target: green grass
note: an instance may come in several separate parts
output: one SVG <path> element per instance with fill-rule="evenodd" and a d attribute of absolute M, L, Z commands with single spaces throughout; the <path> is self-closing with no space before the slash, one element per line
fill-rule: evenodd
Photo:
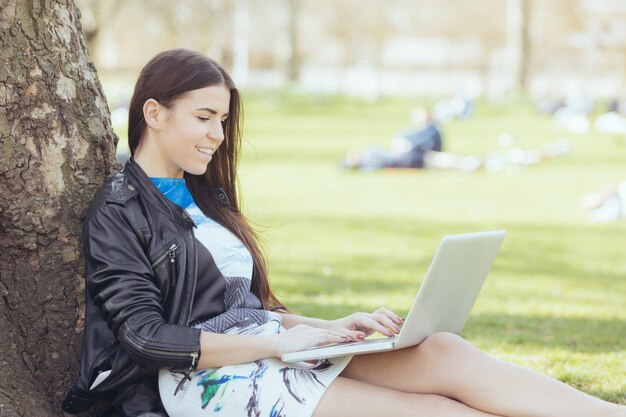
<path fill-rule="evenodd" d="M 563 136 L 571 139 L 572 151 L 568 156 L 529 167 L 492 174 L 482 171 L 468 173 L 451 171 L 345 172 L 337 167 L 345 151 L 373 144 L 387 146 L 393 134 L 407 125 L 409 110 L 418 102 L 407 99 L 385 99 L 373 104 L 344 98 L 275 94 L 246 93 L 244 152 L 240 172 L 245 211 L 265 237 L 272 284 L 280 298 L 298 312 L 330 319 L 359 310 L 370 311 L 384 305 L 404 314 L 443 234 L 505 228 L 509 233 L 462 335 L 475 345 L 496 356 L 538 370 L 605 399 L 626 404 L 626 222 L 590 224 L 579 207 L 581 196 L 607 183 L 626 178 L 626 143 L 623 138 L 598 134 L 579 136 L 557 131 L 549 118 L 537 115 L 525 100 L 478 104 L 475 117 L 443 126 L 446 150 L 462 153 L 482 153 L 498 149 L 497 136 L 508 131 L 526 148 L 539 148 Z"/>

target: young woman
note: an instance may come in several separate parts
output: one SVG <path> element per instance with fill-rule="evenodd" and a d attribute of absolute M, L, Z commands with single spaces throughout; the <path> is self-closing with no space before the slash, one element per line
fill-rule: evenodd
<path fill-rule="evenodd" d="M 322 360 L 315 363 L 289 364 L 279 361 L 281 354 L 322 344 L 361 339 L 376 331 L 389 336 L 398 333 L 402 320 L 384 307 L 373 313 L 358 313 L 332 321 L 303 317 L 289 312 L 270 291 L 265 264 L 253 231 L 239 209 L 236 185 L 241 119 L 240 97 L 230 77 L 220 66 L 205 56 L 181 48 L 160 53 L 143 68 L 136 85 L 129 114 L 129 142 L 132 157 L 121 171 L 104 185 L 87 214 L 83 236 L 86 265 L 87 310 L 81 376 L 64 402 L 66 412 L 85 411 L 99 396 L 107 395 L 119 416 L 163 416 L 162 404 L 170 417 L 223 416 L 329 417 L 334 416 L 552 416 L 557 417 L 626 416 L 626 408 L 597 399 L 541 374 L 492 358 L 453 334 L 434 334 L 418 346 L 390 352 Z"/>

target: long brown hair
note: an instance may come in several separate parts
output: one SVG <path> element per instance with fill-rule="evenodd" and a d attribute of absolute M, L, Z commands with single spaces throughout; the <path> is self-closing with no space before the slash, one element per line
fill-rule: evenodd
<path fill-rule="evenodd" d="M 229 116 L 224 123 L 224 141 L 214 154 L 206 172 L 202 175 L 194 175 L 184 172 L 184 179 L 196 203 L 203 213 L 225 227 L 241 240 L 250 252 L 253 259 L 253 268 L 251 290 L 261 301 L 265 310 L 287 310 L 270 290 L 265 259 L 259 247 L 259 236 L 252 228 L 240 209 L 237 187 L 237 170 L 243 118 L 240 96 L 231 78 L 221 66 L 211 59 L 193 51 L 181 48 L 161 52 L 150 60 L 142 70 L 136 84 L 129 111 L 129 149 L 133 157 L 143 141 L 146 128 L 146 123 L 143 114 L 143 106 L 146 100 L 152 98 L 168 108 L 186 92 L 214 85 L 225 85 L 230 91 Z M 220 203 L 209 194 L 208 189 L 222 187 L 230 202 L 230 206 Z"/>

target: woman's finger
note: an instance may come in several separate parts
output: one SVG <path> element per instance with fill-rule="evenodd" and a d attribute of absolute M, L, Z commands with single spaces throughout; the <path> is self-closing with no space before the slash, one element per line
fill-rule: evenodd
<path fill-rule="evenodd" d="M 286 338 L 284 344 L 289 347 L 289 351 L 295 351 L 317 346 L 334 343 L 341 343 L 353 340 L 350 336 L 338 332 L 328 331 L 321 329 L 309 327 L 310 328 L 300 328 L 290 334 L 286 333 L 282 333 Z"/>
<path fill-rule="evenodd" d="M 372 314 L 371 317 L 380 324 L 388 329 L 395 334 L 399 333 L 400 331 L 399 327 L 388 317 L 386 315 L 379 313 L 375 313 L 377 314 Z"/>
<path fill-rule="evenodd" d="M 374 319 L 382 325 L 386 327 L 396 334 L 400 332 L 400 328 L 393 322 L 391 318 L 384 314 L 378 313 L 379 314 L 374 314 L 372 315 Z"/>
<path fill-rule="evenodd" d="M 318 342 L 315 346 L 320 345 L 332 343 L 340 343 L 344 342 L 351 341 L 351 338 L 349 336 L 345 335 L 325 334 L 327 335 L 322 335 L 317 338 Z"/>
<path fill-rule="evenodd" d="M 351 338 L 349 339 L 352 341 L 360 341 L 364 340 L 367 336 L 367 333 L 359 330 L 351 330 L 346 332 L 346 335 Z"/>
<path fill-rule="evenodd" d="M 380 323 L 370 315 L 366 315 L 361 317 L 361 321 L 360 326 L 376 331 L 386 336 L 391 336 L 395 335 L 389 329 Z"/>
<path fill-rule="evenodd" d="M 381 307 L 374 312 L 376 313 L 380 313 L 384 314 L 391 319 L 394 323 L 399 324 L 397 325 L 402 324 L 404 320 L 396 314 L 390 310 L 384 307 Z"/>

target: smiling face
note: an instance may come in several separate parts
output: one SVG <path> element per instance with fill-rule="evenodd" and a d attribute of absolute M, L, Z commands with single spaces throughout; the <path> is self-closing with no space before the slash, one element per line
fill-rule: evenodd
<path fill-rule="evenodd" d="M 146 101 L 144 105 L 144 115 L 148 129 L 146 133 L 146 137 L 136 158 L 139 164 L 149 176 L 181 178 L 185 172 L 196 175 L 201 175 L 205 173 L 214 153 L 224 140 L 224 122 L 228 116 L 230 100 L 230 91 L 222 84 L 189 91 L 176 99 L 167 107 L 152 99 Z"/>

